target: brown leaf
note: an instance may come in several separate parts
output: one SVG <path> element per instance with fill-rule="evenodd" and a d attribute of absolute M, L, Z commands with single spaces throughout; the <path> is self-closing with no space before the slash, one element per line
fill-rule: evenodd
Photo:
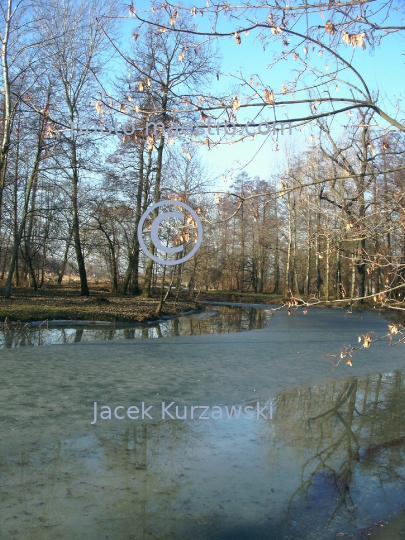
<path fill-rule="evenodd" d="M 265 89 L 264 94 L 264 96 L 266 100 L 269 104 L 274 104 L 274 94 L 270 91 L 267 89 Z"/>
<path fill-rule="evenodd" d="M 98 100 L 96 104 L 96 111 L 99 115 L 100 114 L 103 112 L 102 104 L 100 100 Z"/>
<path fill-rule="evenodd" d="M 331 35 L 332 36 L 335 34 L 336 30 L 335 26 L 333 24 L 330 20 L 328 20 L 325 25 L 325 31 L 326 33 Z"/>
<path fill-rule="evenodd" d="M 345 30 L 344 29 L 342 40 L 343 42 L 351 45 L 355 48 L 357 46 L 362 47 L 365 51 L 366 47 L 364 39 L 364 33 L 354 34 L 350 34 Z"/>

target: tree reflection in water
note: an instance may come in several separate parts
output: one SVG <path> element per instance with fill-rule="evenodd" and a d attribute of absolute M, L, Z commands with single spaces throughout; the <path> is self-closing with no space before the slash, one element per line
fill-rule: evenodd
<path fill-rule="evenodd" d="M 341 531 L 354 536 L 358 530 L 379 519 L 386 519 L 403 501 L 405 482 L 405 442 L 403 373 L 396 372 L 283 391 L 273 401 L 273 419 L 207 421 L 99 422 L 92 428 L 68 438 L 58 424 L 51 433 L 61 433 L 52 444 L 44 442 L 40 435 L 22 440 L 2 449 L 1 485 L 2 518 L 4 537 L 34 540 L 45 538 L 103 538 L 148 540 L 164 538 L 170 540 L 266 539 L 275 540 L 322 540 L 333 538 Z M 39 434 L 45 424 L 37 423 L 36 429 Z"/>
<path fill-rule="evenodd" d="M 370 518 L 377 519 L 373 510 L 373 495 L 381 495 L 392 490 L 394 483 L 396 491 L 405 489 L 405 432 L 404 413 L 405 397 L 402 372 L 396 372 L 383 375 L 379 374 L 360 379 L 355 378 L 340 382 L 335 381 L 323 386 L 288 391 L 280 394 L 275 401 L 274 423 L 270 427 L 263 421 L 260 426 L 261 441 L 268 444 L 268 463 L 272 468 L 287 447 L 291 450 L 300 470 L 300 483 L 290 496 L 285 521 L 293 519 L 298 507 L 304 503 L 315 512 L 323 506 L 328 518 L 325 525 L 328 529 L 336 517 L 347 519 L 354 525 L 364 518 L 365 501 L 370 500 Z M 374 488 L 366 483 L 372 477 Z"/>
<path fill-rule="evenodd" d="M 162 321 L 156 324 L 145 326 L 124 326 L 117 324 L 99 326 L 92 324 L 76 326 L 74 322 L 61 327 L 48 326 L 12 326 L 5 330 L 0 327 L 0 348 L 15 348 L 22 347 L 110 340 L 172 337 L 211 334 L 218 334 L 245 331 L 264 328 L 271 315 L 264 310 L 253 308 L 230 307 L 224 306 L 213 311 Z"/>

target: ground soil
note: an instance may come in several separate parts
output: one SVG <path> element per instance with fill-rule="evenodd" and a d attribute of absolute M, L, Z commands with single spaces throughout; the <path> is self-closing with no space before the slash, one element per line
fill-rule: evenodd
<path fill-rule="evenodd" d="M 4 300 L 4 288 L 0 287 L 0 323 L 6 320 L 13 322 L 27 322 L 51 320 L 78 320 L 124 322 L 132 323 L 137 322 L 143 323 L 159 319 L 155 312 L 159 302 L 159 294 L 155 295 L 151 298 L 111 293 L 106 283 L 90 283 L 90 296 L 86 297 L 80 296 L 78 283 L 64 285 L 57 285 L 49 284 L 37 291 L 27 288 L 13 288 L 10 299 Z M 177 298 L 174 291 L 169 296 L 163 307 L 161 316 L 179 315 L 188 311 L 198 309 L 198 300 L 211 301 L 262 303 L 281 303 L 282 299 L 280 295 L 258 295 L 246 293 L 235 293 L 223 291 L 205 292 L 194 291 L 191 295 L 188 291 L 181 291 Z"/>
<path fill-rule="evenodd" d="M 90 283 L 90 296 L 86 297 L 80 296 L 79 284 L 75 283 L 61 285 L 49 284 L 37 291 L 27 288 L 13 288 L 10 299 L 4 300 L 4 288 L 0 282 L 0 324 L 6 321 L 13 322 L 30 322 L 58 320 L 76 320 L 145 323 L 159 319 L 156 310 L 159 303 L 159 294 L 147 298 L 140 296 L 118 294 L 110 292 L 109 284 L 101 282 Z M 187 290 L 183 290 L 176 296 L 175 290 L 170 293 L 164 305 L 160 316 L 174 316 L 204 307 L 200 302 L 229 302 L 251 304 L 265 304 L 280 305 L 289 300 L 281 295 L 269 294 L 258 294 L 246 292 L 216 291 L 194 291 L 190 294 Z M 370 303 L 364 303 L 361 308 L 374 308 Z M 399 316 L 400 320 L 395 322 L 403 322 L 403 317 Z"/>
<path fill-rule="evenodd" d="M 13 289 L 11 298 L 7 300 L 3 299 L 4 291 L 0 287 L 0 322 L 4 322 L 7 317 L 10 322 L 26 322 L 52 320 L 78 320 L 124 322 L 145 322 L 158 319 L 156 311 L 159 301 L 159 297 L 146 298 L 137 296 L 112 294 L 106 287 L 98 285 L 90 286 L 90 296 L 86 297 L 81 296 L 77 286 L 63 286 L 50 285 L 37 291 L 25 288 L 17 288 Z M 184 294 L 176 299 L 172 294 L 163 307 L 161 315 L 177 315 L 196 308 L 196 304 L 194 300 Z"/>

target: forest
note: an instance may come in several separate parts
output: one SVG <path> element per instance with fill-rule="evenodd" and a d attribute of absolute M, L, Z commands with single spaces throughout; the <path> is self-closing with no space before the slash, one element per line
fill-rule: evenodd
<path fill-rule="evenodd" d="M 150 296 L 162 287 L 193 291 L 231 291 L 274 294 L 328 301 L 372 299 L 378 305 L 402 301 L 405 278 L 405 173 L 403 112 L 398 96 L 382 102 L 379 91 L 370 89 L 356 65 L 356 55 L 383 48 L 390 37 L 403 33 L 399 6 L 382 2 L 377 9 L 366 2 L 333 3 L 315 9 L 296 6 L 296 11 L 274 7 L 270 14 L 263 15 L 264 4 L 249 5 L 253 18 L 228 5 L 207 3 L 199 15 L 226 13 L 225 30 L 196 21 L 196 7 L 148 4 L 121 6 L 109 0 L 49 0 L 38 3 L 2 1 L 1 36 L 2 80 L 0 133 L 0 281 L 6 300 L 17 286 L 38 290 L 50 284 L 78 282 L 81 296 L 88 296 L 90 280 L 107 281 L 112 293 Z M 184 202 L 196 211 L 204 227 L 201 247 L 189 261 L 169 266 L 157 263 L 142 252 L 137 234 L 140 219 L 150 205 L 162 200 Z M 228 39 L 225 49 L 243 47 L 247 34 L 257 31 L 256 38 L 273 51 L 272 64 L 256 75 L 242 76 L 222 85 L 221 47 L 215 47 L 215 40 Z M 205 164 L 204 153 L 222 145 L 240 145 L 241 157 L 248 140 L 258 141 L 265 152 L 277 154 L 281 166 L 256 176 L 241 167 L 214 171 Z M 181 225 L 170 222 L 159 232 L 169 245 L 191 250 L 196 240 L 196 223 L 187 213 Z M 301 67 L 284 73 L 278 88 L 270 86 L 267 69 L 276 67 L 287 58 Z M 253 133 L 264 121 L 277 126 L 269 134 Z M 279 132 L 287 120 L 293 125 L 292 136 Z M 250 118 L 252 133 L 242 129 Z M 403 72 L 400 49 L 397 60 Z"/>

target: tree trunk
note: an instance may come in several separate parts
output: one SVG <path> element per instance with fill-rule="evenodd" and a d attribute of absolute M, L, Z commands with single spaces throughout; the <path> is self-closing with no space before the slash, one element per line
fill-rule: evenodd
<path fill-rule="evenodd" d="M 75 140 L 71 141 L 72 159 L 71 198 L 72 233 L 73 235 L 74 245 L 80 281 L 80 296 L 89 296 L 89 290 L 87 281 L 87 277 L 84 258 L 82 248 L 80 234 L 80 227 L 78 205 L 78 184 L 79 180 L 78 175 L 77 152 Z"/>
<path fill-rule="evenodd" d="M 161 173 L 163 161 L 164 137 L 161 137 L 158 149 L 157 156 L 156 172 L 155 185 L 155 190 L 154 203 L 159 202 L 161 195 L 160 187 L 161 181 Z M 151 295 L 152 269 L 153 271 L 153 260 L 148 257 L 143 287 L 141 295 L 144 297 L 150 297 Z M 151 239 L 149 249 L 153 255 L 155 251 L 155 247 Z M 159 212 L 159 208 L 155 208 L 152 219 L 155 220 L 157 217 Z"/>
<path fill-rule="evenodd" d="M 73 230 L 70 226 L 69 229 L 68 238 L 67 240 L 65 249 L 64 256 L 61 267 L 58 273 L 58 278 L 57 280 L 58 284 L 61 284 L 65 273 L 68 259 L 68 255 L 72 239 L 73 234 Z"/>
<path fill-rule="evenodd" d="M 14 242 L 9 271 L 5 287 L 4 299 L 8 299 L 11 294 L 12 280 L 15 268 L 18 252 L 26 224 L 32 189 L 37 180 L 39 165 L 41 157 L 43 142 L 43 133 L 45 122 L 45 115 L 43 115 L 41 121 L 38 135 L 37 148 L 33 167 L 26 188 L 24 205 L 19 228 L 17 236 L 14 240 Z"/>

